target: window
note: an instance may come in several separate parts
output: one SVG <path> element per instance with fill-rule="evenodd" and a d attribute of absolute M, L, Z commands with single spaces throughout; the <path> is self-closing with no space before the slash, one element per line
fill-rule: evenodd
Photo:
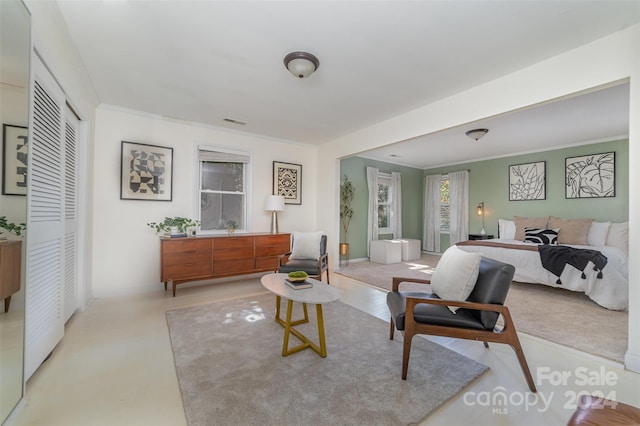
<path fill-rule="evenodd" d="M 393 234 L 392 215 L 392 206 L 393 202 L 392 195 L 392 188 L 391 177 L 386 174 L 378 174 L 378 193 L 377 198 L 378 220 L 378 234 Z"/>
<path fill-rule="evenodd" d="M 245 154 L 208 150 L 200 148 L 198 157 L 200 182 L 199 187 L 200 211 L 201 231 L 227 230 L 231 227 L 235 230 L 247 230 L 246 220 L 247 216 L 247 190 L 246 186 L 249 155 Z"/>
<path fill-rule="evenodd" d="M 448 176 L 444 175 L 442 178 L 440 186 L 440 232 L 450 232 L 450 182 Z"/>

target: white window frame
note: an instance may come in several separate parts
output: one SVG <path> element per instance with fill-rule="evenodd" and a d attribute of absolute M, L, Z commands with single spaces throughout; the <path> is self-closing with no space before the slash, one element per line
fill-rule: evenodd
<path fill-rule="evenodd" d="M 201 221 L 201 196 L 203 192 L 211 193 L 230 194 L 239 194 L 238 192 L 228 191 L 222 191 L 202 190 L 202 162 L 199 156 L 199 151 L 211 151 L 233 155 L 245 156 L 249 159 L 245 164 L 243 173 L 244 185 L 244 192 L 241 192 L 244 196 L 243 222 L 245 226 L 241 229 L 237 228 L 233 231 L 236 233 L 247 233 L 251 228 L 250 217 L 249 213 L 251 208 L 251 188 L 250 184 L 251 180 L 252 162 L 252 158 L 250 152 L 236 150 L 225 147 L 205 145 L 197 145 L 195 152 L 195 161 L 198 166 L 194 169 L 198 172 L 195 177 L 195 186 L 194 209 L 195 213 L 194 217 Z M 222 234 L 228 233 L 228 231 L 219 229 L 211 230 L 204 230 L 200 229 L 199 234 L 207 235 Z"/>
<path fill-rule="evenodd" d="M 393 225 L 393 208 L 394 204 L 393 195 L 393 187 L 392 182 L 391 175 L 387 173 L 378 173 L 378 185 L 386 184 L 388 193 L 387 203 L 380 203 L 376 196 L 376 209 L 378 209 L 380 205 L 387 205 L 389 214 L 388 223 L 390 226 L 378 229 L 378 234 L 394 234 Z"/>
<path fill-rule="evenodd" d="M 441 201 L 440 206 L 440 233 L 443 234 L 449 234 L 450 232 L 450 227 L 444 227 L 442 223 L 442 210 L 443 206 L 448 206 L 449 208 L 449 220 L 446 222 L 450 224 L 450 199 L 448 203 L 444 203 L 442 200 L 442 196 L 440 192 L 440 197 Z M 449 176 L 446 174 L 441 176 L 441 183 L 445 181 L 449 181 Z M 450 187 L 450 181 L 449 183 L 449 189 Z"/>

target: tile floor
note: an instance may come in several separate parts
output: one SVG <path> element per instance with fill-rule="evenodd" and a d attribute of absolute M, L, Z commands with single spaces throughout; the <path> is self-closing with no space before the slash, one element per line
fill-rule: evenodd
<path fill-rule="evenodd" d="M 165 316 L 168 310 L 264 292 L 257 277 L 210 285 L 187 285 L 180 287 L 176 298 L 162 291 L 119 298 L 95 300 L 86 311 L 75 315 L 67 324 L 65 337 L 52 354 L 27 383 L 26 404 L 12 423 L 17 426 L 30 425 L 176 425 L 186 424 L 172 356 Z M 521 339 L 534 379 L 538 380 L 538 396 L 530 394 L 512 349 L 505 345 L 492 344 L 488 350 L 481 343 L 443 338 L 432 338 L 437 342 L 489 366 L 490 370 L 425 420 L 424 425 L 564 425 L 571 415 L 578 395 L 582 392 L 597 393 L 640 407 L 640 375 L 623 369 L 621 365 L 522 334 Z M 340 290 L 342 301 L 388 321 L 385 292 L 333 273 L 330 281 Z M 398 359 L 398 380 L 400 380 L 401 359 Z"/>

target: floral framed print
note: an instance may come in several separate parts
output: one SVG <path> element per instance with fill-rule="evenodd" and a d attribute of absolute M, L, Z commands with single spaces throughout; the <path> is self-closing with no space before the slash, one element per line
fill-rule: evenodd
<path fill-rule="evenodd" d="M 3 124 L 3 159 L 2 192 L 3 195 L 19 195 L 26 196 L 27 190 L 27 174 L 28 152 L 28 127 Z"/>
<path fill-rule="evenodd" d="M 546 199 L 546 161 L 528 163 L 509 166 L 509 201 L 535 200 L 542 200 Z"/>
<path fill-rule="evenodd" d="M 609 152 L 575 157 L 569 157 L 565 159 L 565 198 L 569 199 L 580 198 L 592 198 L 615 197 L 615 152 Z"/>
<path fill-rule="evenodd" d="M 301 176 L 302 166 L 298 164 L 287 163 L 274 161 L 273 164 L 273 195 L 284 195 L 285 204 L 301 204 Z"/>
<path fill-rule="evenodd" d="M 121 192 L 120 199 L 130 200 L 172 201 L 172 164 L 173 148 L 122 141 L 121 152 Z"/>

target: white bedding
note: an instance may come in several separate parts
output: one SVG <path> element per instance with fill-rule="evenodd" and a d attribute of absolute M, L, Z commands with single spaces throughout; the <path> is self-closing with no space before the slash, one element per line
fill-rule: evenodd
<path fill-rule="evenodd" d="M 560 278 L 563 284 L 556 284 L 558 277 L 543 268 L 539 253 L 535 251 L 495 247 L 468 245 L 459 245 L 461 249 L 472 252 L 478 252 L 486 257 L 495 259 L 512 265 L 516 268 L 514 280 L 527 283 L 538 283 L 584 293 L 598 304 L 608 309 L 615 310 L 628 310 L 628 255 L 623 249 L 607 246 L 594 246 L 572 245 L 572 247 L 597 250 L 607 257 L 608 263 L 602 271 L 603 275 L 601 279 L 597 279 L 598 272 L 593 270 L 594 265 L 590 262 L 585 269 L 586 279 L 581 278 L 582 272 L 567 264 Z M 495 239 L 490 242 L 510 244 L 531 245 L 518 240 L 504 239 Z"/>

